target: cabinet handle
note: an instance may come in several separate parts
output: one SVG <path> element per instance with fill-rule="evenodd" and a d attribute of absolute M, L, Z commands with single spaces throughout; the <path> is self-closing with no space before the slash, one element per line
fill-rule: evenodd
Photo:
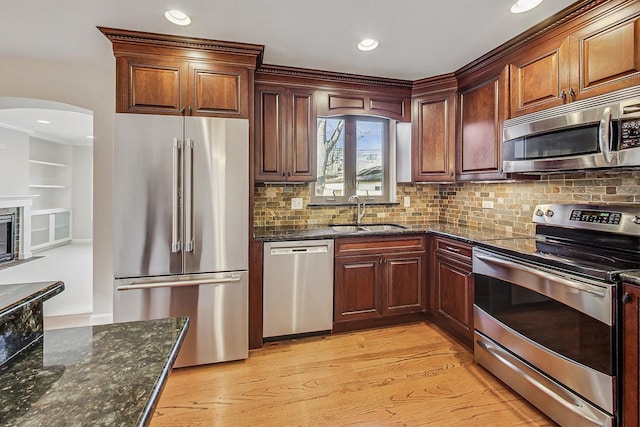
<path fill-rule="evenodd" d="M 179 111 L 179 113 L 184 115 L 185 111 L 185 109 L 183 106 Z"/>
<path fill-rule="evenodd" d="M 460 249 L 451 247 L 450 246 L 446 246 L 446 250 L 456 253 L 460 253 Z"/>
<path fill-rule="evenodd" d="M 627 292 L 625 292 L 622 297 L 622 303 L 625 304 L 630 302 L 632 298 L 630 294 Z"/>
<path fill-rule="evenodd" d="M 570 88 L 569 95 L 572 99 L 575 99 L 576 95 L 576 93 L 574 89 L 572 88 Z"/>
<path fill-rule="evenodd" d="M 566 92 L 565 90 L 561 90 L 563 91 L 561 92 L 560 97 L 564 100 L 566 100 L 567 96 Z"/>

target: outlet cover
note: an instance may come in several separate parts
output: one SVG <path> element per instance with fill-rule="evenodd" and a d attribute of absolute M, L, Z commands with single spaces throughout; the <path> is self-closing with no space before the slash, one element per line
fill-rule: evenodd
<path fill-rule="evenodd" d="M 406 208 L 410 207 L 410 196 L 404 196 L 404 207 Z"/>
<path fill-rule="evenodd" d="M 301 198 L 292 198 L 291 201 L 291 209 L 294 210 L 299 210 L 303 209 L 303 199 Z"/>
<path fill-rule="evenodd" d="M 482 203 L 482 207 L 485 209 L 493 209 L 494 207 L 494 202 L 492 201 L 483 201 Z"/>

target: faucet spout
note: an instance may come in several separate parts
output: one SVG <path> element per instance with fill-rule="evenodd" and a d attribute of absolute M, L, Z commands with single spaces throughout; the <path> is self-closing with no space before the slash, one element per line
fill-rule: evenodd
<path fill-rule="evenodd" d="M 349 203 L 350 202 L 355 200 L 356 204 L 356 223 L 359 227 L 365 214 L 366 208 L 366 206 L 364 202 L 361 203 L 358 195 L 353 195 L 348 198 Z"/>

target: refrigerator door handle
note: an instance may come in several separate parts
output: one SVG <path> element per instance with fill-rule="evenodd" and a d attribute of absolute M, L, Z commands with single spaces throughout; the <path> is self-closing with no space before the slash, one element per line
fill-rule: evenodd
<path fill-rule="evenodd" d="M 184 207 L 185 211 L 185 252 L 192 252 L 194 248 L 193 215 L 193 147 L 193 139 L 186 139 L 185 144 L 186 142 L 185 169 L 185 203 Z"/>
<path fill-rule="evenodd" d="M 241 281 L 241 277 L 239 274 L 217 279 L 192 280 L 174 281 L 151 283 L 142 283 L 138 284 L 134 283 L 133 284 L 117 286 L 116 291 L 139 290 L 169 287 L 183 287 L 201 285 L 211 285 L 232 283 Z"/>
<path fill-rule="evenodd" d="M 180 183 L 181 161 L 181 156 L 182 142 L 175 137 L 173 140 L 173 157 L 172 180 L 172 236 L 171 249 L 172 253 L 178 253 L 181 248 L 180 233 L 181 235 L 180 224 L 180 213 L 179 209 L 180 199 Z"/>

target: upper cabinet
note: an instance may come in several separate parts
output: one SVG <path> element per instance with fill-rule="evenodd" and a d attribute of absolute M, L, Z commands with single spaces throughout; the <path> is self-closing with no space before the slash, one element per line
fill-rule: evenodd
<path fill-rule="evenodd" d="M 404 122 L 411 122 L 411 116 L 410 99 L 399 96 L 393 96 L 390 94 L 377 94 L 369 92 L 365 93 L 353 92 L 336 90 L 334 91 L 320 91 L 318 94 L 318 115 L 323 116 L 350 115 L 365 115 L 385 117 Z"/>
<path fill-rule="evenodd" d="M 139 113 L 248 118 L 250 94 L 253 90 L 253 74 L 262 56 L 263 46 L 161 35 L 103 28 L 99 29 L 113 42 L 113 50 L 116 57 L 116 113 Z"/>
<path fill-rule="evenodd" d="M 508 66 L 501 71 L 492 72 L 461 80 L 458 98 L 458 118 L 456 151 L 457 155 L 457 179 L 461 181 L 502 179 L 506 177 L 502 172 L 502 129 L 508 107 Z"/>
<path fill-rule="evenodd" d="M 316 180 L 316 129 L 317 115 L 315 111 L 314 92 L 306 89 L 265 84 L 257 84 L 255 90 L 255 180 L 259 182 L 263 181 L 272 182 L 312 182 Z"/>
<path fill-rule="evenodd" d="M 414 94 L 412 101 L 412 176 L 414 182 L 453 182 L 455 178 L 455 111 L 456 89 L 455 79 L 446 77 L 441 79 L 428 81 L 424 91 L 414 87 Z"/>
<path fill-rule="evenodd" d="M 513 117 L 630 87 L 640 84 L 640 4 L 636 4 L 628 8 L 596 20 L 563 38 L 551 40 L 533 48 L 527 49 L 513 59 L 511 66 L 511 116 Z"/>

